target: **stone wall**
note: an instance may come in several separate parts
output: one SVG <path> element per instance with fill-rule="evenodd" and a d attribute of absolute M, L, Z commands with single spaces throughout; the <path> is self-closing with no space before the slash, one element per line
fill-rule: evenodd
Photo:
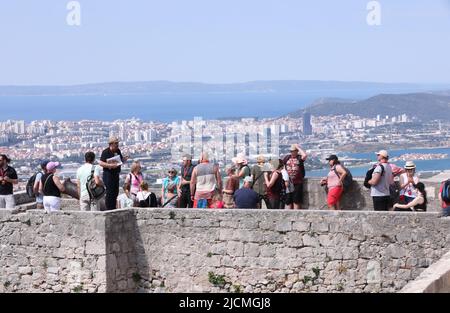
<path fill-rule="evenodd" d="M 407 284 L 401 291 L 401 293 L 450 293 L 450 251 L 438 261 L 421 273 L 421 275 L 415 280 Z"/>
<path fill-rule="evenodd" d="M 434 213 L 356 212 L 243 210 L 129 209 L 110 212 L 62 212 L 49 215 L 35 210 L 14 214 L 8 210 L 0 210 L 0 292 L 22 292 L 37 291 L 60 292 L 213 292 L 229 291 L 264 292 L 397 292 L 450 249 L 450 218 L 440 218 Z"/>
<path fill-rule="evenodd" d="M 373 210 L 373 204 L 369 189 L 365 188 L 363 184 L 364 180 L 360 178 L 355 178 L 353 183 L 349 190 L 344 193 L 341 204 L 343 210 Z M 305 203 L 304 207 L 308 209 L 327 209 L 326 193 L 324 188 L 320 186 L 320 179 L 314 178 L 308 178 L 305 183 L 304 194 Z M 429 200 L 428 208 L 428 212 L 436 212 L 440 211 L 440 206 L 438 196 L 440 184 L 429 180 L 422 180 L 426 187 L 428 200 Z"/>
<path fill-rule="evenodd" d="M 96 292 L 106 292 L 105 253 L 105 222 L 106 216 L 102 214 L 77 212 L 66 213 L 45 214 L 41 211 L 32 210 L 19 214 L 13 214 L 11 210 L 0 210 L 0 292 L 79 292 L 83 291 Z"/>
<path fill-rule="evenodd" d="M 250 292 L 394 292 L 399 290 L 444 254 L 450 247 L 450 219 L 437 218 L 437 214 L 427 213 L 333 212 L 315 211 L 272 211 L 240 210 L 223 211 L 165 210 L 135 210 L 139 237 L 138 245 L 144 248 L 145 254 L 137 256 L 146 259 L 156 277 L 146 277 L 147 271 L 142 275 L 144 281 L 140 288 L 153 291 L 162 285 L 166 291 L 177 292 L 245 291 Z M 223 287 L 214 287 L 212 283 L 220 285 L 225 282 Z"/>

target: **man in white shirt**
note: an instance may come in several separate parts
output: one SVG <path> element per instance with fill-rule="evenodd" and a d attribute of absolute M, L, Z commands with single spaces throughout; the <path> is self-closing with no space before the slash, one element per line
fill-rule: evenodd
<path fill-rule="evenodd" d="M 92 171 L 94 170 L 94 179 L 97 186 L 104 185 L 100 177 L 100 167 L 93 164 L 95 161 L 95 154 L 92 152 L 87 152 L 85 155 L 85 164 L 78 169 L 77 174 L 77 180 L 78 192 L 80 196 L 80 209 L 83 211 L 100 211 L 100 209 L 97 204 L 98 204 L 99 199 L 90 199 L 89 193 L 87 187 L 88 178 L 92 175 Z M 91 206 L 93 202 L 96 206 Z"/>
<path fill-rule="evenodd" d="M 371 194 L 373 201 L 375 211 L 387 211 L 392 207 L 392 203 L 390 195 L 390 186 L 393 181 L 393 175 L 391 166 L 388 162 L 389 158 L 387 150 L 382 150 L 376 153 L 378 162 L 373 173 L 372 178 L 369 182 L 371 186 Z"/>

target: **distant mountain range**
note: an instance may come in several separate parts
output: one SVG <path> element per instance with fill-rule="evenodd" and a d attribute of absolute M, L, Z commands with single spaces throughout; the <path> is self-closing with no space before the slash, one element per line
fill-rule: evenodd
<path fill-rule="evenodd" d="M 0 86 L 0 96 L 28 96 L 51 95 L 57 96 L 72 95 L 133 95 L 156 94 L 197 93 L 252 93 L 299 92 L 342 91 L 350 91 L 358 93 L 358 91 L 373 91 L 373 94 L 384 93 L 418 92 L 423 91 L 443 89 L 448 89 L 450 85 L 426 84 L 394 83 L 358 82 L 324 81 L 317 81 L 281 80 L 279 81 L 256 81 L 241 83 L 219 84 L 211 84 L 191 82 L 152 81 L 146 82 L 115 82 L 88 84 L 65 86 Z"/>
<path fill-rule="evenodd" d="M 358 101 L 354 100 L 330 98 L 322 98 L 317 100 L 307 107 L 289 114 L 290 117 L 301 117 L 305 111 L 309 111 L 313 115 L 324 116 L 331 115 L 352 114 L 364 117 L 376 117 L 378 114 L 382 116 L 396 116 L 402 114 L 406 114 L 409 116 L 414 116 L 423 121 L 438 120 L 450 120 L 450 91 L 439 91 L 437 92 L 398 94 L 382 94 Z"/>

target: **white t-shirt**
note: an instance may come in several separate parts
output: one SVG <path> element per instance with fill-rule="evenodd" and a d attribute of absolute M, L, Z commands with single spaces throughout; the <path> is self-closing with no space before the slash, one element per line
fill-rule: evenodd
<path fill-rule="evenodd" d="M 100 177 L 100 167 L 88 163 L 86 163 L 78 169 L 76 177 L 80 184 L 80 197 L 81 199 L 85 199 L 89 198 L 89 194 L 86 187 L 87 181 L 92 171 L 92 167 L 94 166 L 94 176 Z"/>
<path fill-rule="evenodd" d="M 376 185 L 371 187 L 371 196 L 374 197 L 383 197 L 390 196 L 390 185 L 393 179 L 392 169 L 390 165 L 387 163 L 382 163 L 377 165 L 373 173 L 374 174 L 376 173 L 381 174 L 383 171 L 383 174 L 380 179 L 379 183 Z M 381 167 L 382 165 L 384 168 L 384 172 Z"/>

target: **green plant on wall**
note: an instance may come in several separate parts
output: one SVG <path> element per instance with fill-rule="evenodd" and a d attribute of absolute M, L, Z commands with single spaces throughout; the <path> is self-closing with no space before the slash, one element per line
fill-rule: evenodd
<path fill-rule="evenodd" d="M 239 285 L 234 285 L 232 286 L 233 288 L 233 292 L 236 293 L 243 293 L 242 287 Z"/>
<path fill-rule="evenodd" d="M 83 290 L 83 284 L 81 284 L 79 285 L 75 287 L 74 287 L 72 291 L 75 293 L 81 293 Z"/>
<path fill-rule="evenodd" d="M 140 274 L 135 272 L 135 273 L 132 274 L 132 278 L 135 283 L 139 283 L 142 279 L 141 275 Z"/>
<path fill-rule="evenodd" d="M 313 268 L 312 270 L 314 274 L 315 275 L 313 279 L 314 281 L 318 279 L 320 276 L 320 272 L 322 271 L 317 267 Z"/>
<path fill-rule="evenodd" d="M 224 275 L 217 275 L 212 272 L 209 272 L 208 275 L 208 279 L 210 283 L 216 287 L 224 288 L 227 283 Z"/>
<path fill-rule="evenodd" d="M 303 284 L 305 284 L 305 285 L 309 282 L 313 281 L 313 278 L 310 276 L 306 275 L 302 280 Z"/>

